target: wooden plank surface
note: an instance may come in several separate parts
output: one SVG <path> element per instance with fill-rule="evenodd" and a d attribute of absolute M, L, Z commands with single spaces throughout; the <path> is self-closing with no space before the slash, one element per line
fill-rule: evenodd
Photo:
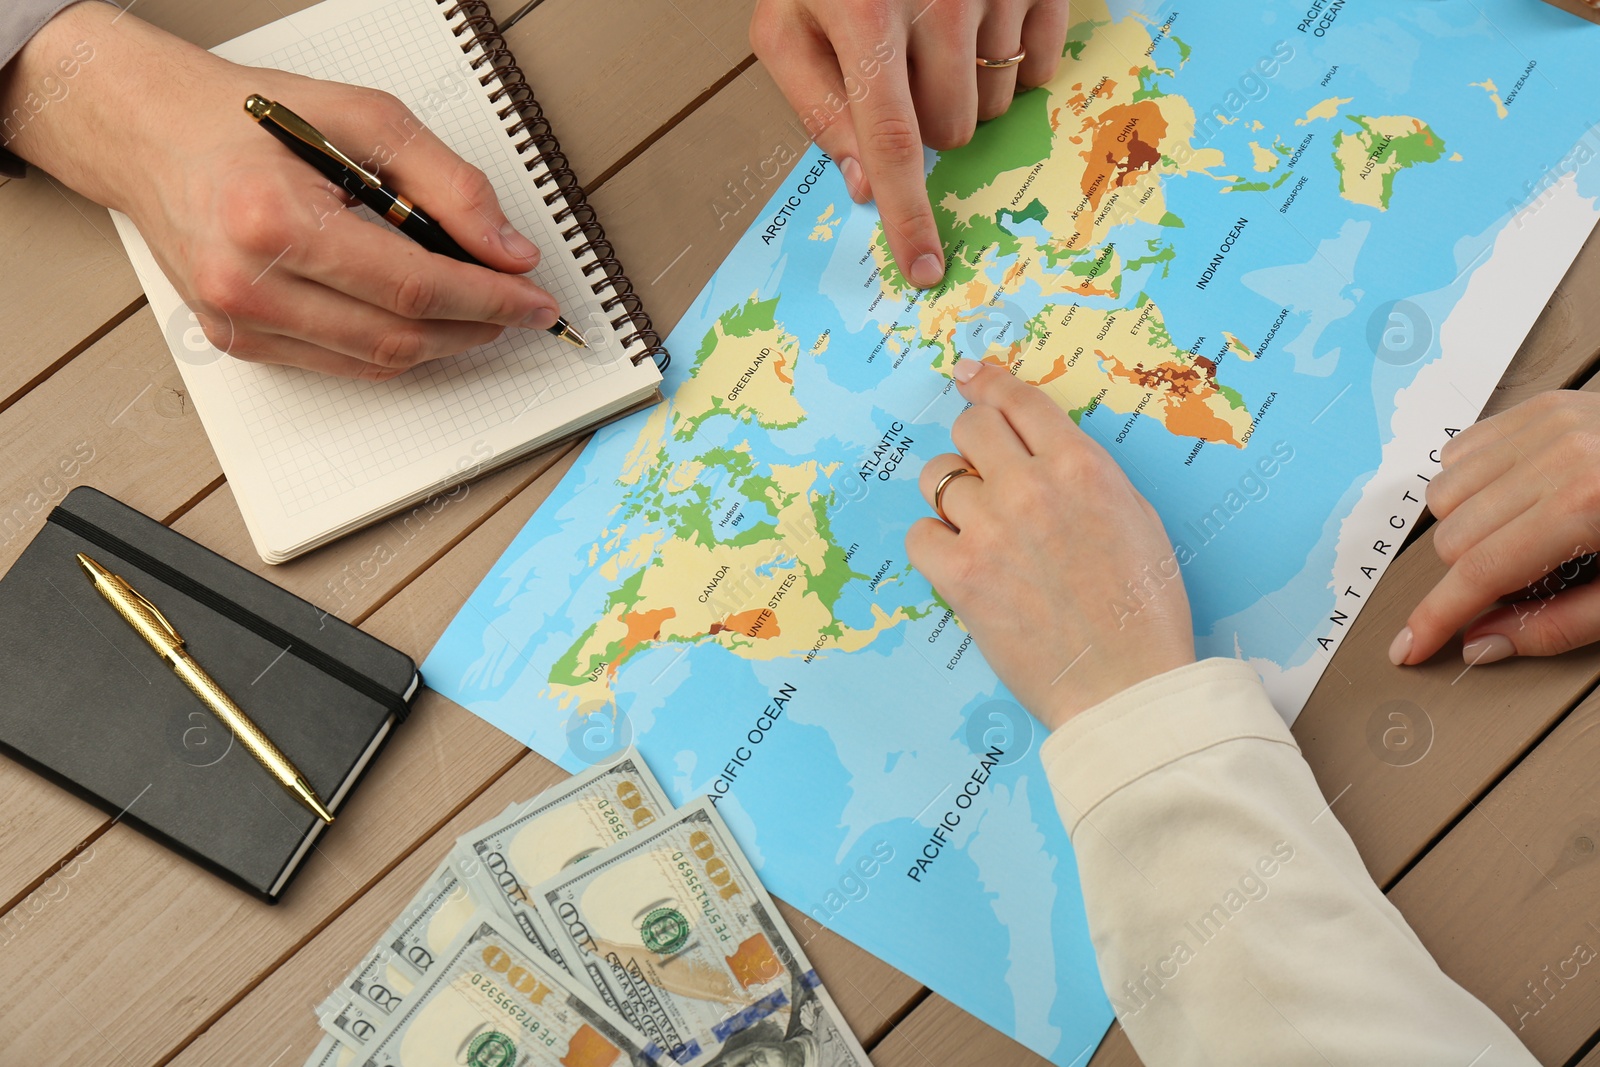
<path fill-rule="evenodd" d="M 309 1010 L 418 885 L 454 834 L 560 773 L 431 692 L 283 907 L 265 909 L 61 792 L 0 760 L 0 902 L 21 900 L 3 919 L 5 988 L 19 991 L 0 1022 L 0 1045 L 33 1063 L 86 1055 L 109 1062 L 236 1062 L 242 1046 L 291 1063 L 315 1041 Z M 1381 654 L 1399 619 L 1438 571 L 1426 536 L 1400 557 L 1335 660 L 1363 677 L 1312 699 L 1329 710 L 1296 728 L 1326 792 L 1350 786 L 1337 806 L 1373 871 L 1393 879 L 1511 766 L 1513 770 L 1395 885 L 1394 896 L 1450 972 L 1491 999 L 1561 963 L 1559 933 L 1572 908 L 1600 923 L 1592 864 L 1580 841 L 1595 842 L 1594 709 L 1586 703 L 1518 764 L 1518 758 L 1592 686 L 1600 661 L 1584 654 L 1476 671 L 1452 687 L 1444 657 L 1395 684 Z M 665 333 L 807 144 L 762 67 L 742 71 L 749 2 L 623 0 L 617 19 L 596 19 L 584 0 L 545 0 L 510 34 L 582 178 L 619 170 L 594 196 L 602 217 Z M 0 329 L 36 330 L 14 374 L 0 378 L 0 447 L 12 500 L 50 465 L 52 451 L 104 439 L 79 479 L 101 484 L 236 560 L 254 561 L 226 486 L 202 494 L 216 479 L 209 447 L 192 445 L 193 424 L 149 313 L 119 320 L 139 300 L 118 246 L 106 251 L 92 211 L 48 204 L 39 183 L 6 182 L 0 190 L 0 234 L 60 231 L 61 244 L 23 260 L 89 292 L 52 325 L 12 313 L 17 307 L 62 306 L 57 289 L 8 271 Z M 560 451 L 478 483 L 466 497 L 345 540 L 269 576 L 323 606 L 420 655 L 572 458 Z M 882 1034 L 921 994 L 915 983 L 830 934 L 807 931 L 808 948 L 855 1030 L 873 1040 L 879 1064 L 1043 1062 L 933 995 Z M 1600 254 L 1593 240 L 1490 403 L 1493 410 L 1577 376 L 1600 344 Z M 304 5 L 303 0 L 252 0 L 219 6 L 191 0 L 144 0 L 139 12 L 208 45 Z M 1348 710 L 1391 690 L 1426 712 L 1434 744 L 1421 762 L 1400 767 L 1367 744 L 1364 717 Z M 1579 1054 L 1599 1013 L 1593 966 L 1531 1019 L 1544 1057 Z M 1116 1028 L 1094 1059 L 1097 1064 L 1138 1062 Z M 1524 904 L 1529 913 L 1502 936 L 1483 936 Z M 134 404 L 122 417 L 98 409 L 107 393 Z M 106 1025 L 99 1035 L 80 1025 L 85 1008 Z M 157 476 L 169 460 L 181 465 L 170 485 Z"/>
<path fill-rule="evenodd" d="M 658 323 L 674 324 L 809 146 L 806 135 L 761 63 L 753 65 L 730 82 L 591 197 L 635 285 Z"/>
<path fill-rule="evenodd" d="M 946 1067 L 965 1064 L 1010 1065 L 1045 1065 L 1049 1062 L 998 1031 L 986 1026 L 937 995 L 931 995 L 892 1030 L 870 1053 L 875 1067 Z"/>
<path fill-rule="evenodd" d="M 755 0 L 606 0 L 603 17 L 597 18 L 594 0 L 547 0 L 508 32 L 508 42 L 521 63 L 579 179 L 588 187 L 612 166 L 662 128 L 750 54 L 746 30 Z M 496 11 L 519 6 L 500 0 Z M 602 212 L 602 223 L 612 230 L 611 220 Z M 639 269 L 624 257 L 631 271 Z"/>
<path fill-rule="evenodd" d="M 1600 230 L 1589 236 L 1559 287 L 1551 297 L 1487 403 L 1481 417 L 1489 417 L 1548 389 L 1572 387 L 1589 373 L 1600 356 L 1600 302 L 1594 298 L 1595 286 L 1600 284 Z"/>
<path fill-rule="evenodd" d="M 425 690 L 405 724 L 339 817 L 340 833 L 327 836 L 283 904 L 269 908 L 189 864 L 162 846 L 118 824 L 92 844 L 92 862 L 84 863 L 12 938 L 0 966 L 9 997 L 3 1024 L 6 1052 L 21 1062 L 161 1062 L 313 932 L 378 879 L 397 858 L 471 800 L 487 774 L 511 765 L 522 747 Z"/>
<path fill-rule="evenodd" d="M 1453 828 L 1389 893 L 1440 966 L 1493 1009 L 1544 1064 L 1564 1064 L 1595 1034 L 1600 1014 L 1600 765 L 1600 693 L 1589 697 Z"/>
<path fill-rule="evenodd" d="M 7 236 L 0 244 L 0 337 L 5 337 L 5 358 L 0 361 L 0 408 L 10 404 L 96 337 L 108 323 L 113 323 L 145 300 L 131 266 L 106 212 L 42 173 L 0 186 L 0 232 Z"/>
<path fill-rule="evenodd" d="M 1005 1067 L 1048 1067 L 1049 1062 L 993 1028 L 988 1027 L 943 998 L 932 994 L 907 1016 L 870 1054 L 876 1067 L 989 1067 L 1004 1063 Z M 1070 1064 L 1074 1067 L 1087 1062 L 1099 1067 L 1140 1067 L 1141 1061 L 1119 1024 L 1114 1022 L 1097 1048 Z"/>
<path fill-rule="evenodd" d="M 42 526 L 49 511 L 76 484 L 103 486 L 146 514 L 162 519 L 182 509 L 222 475 L 172 358 L 149 316 L 134 316 L 0 415 L 0 453 L 7 461 L 0 473 L 0 571 L 8 568 Z"/>

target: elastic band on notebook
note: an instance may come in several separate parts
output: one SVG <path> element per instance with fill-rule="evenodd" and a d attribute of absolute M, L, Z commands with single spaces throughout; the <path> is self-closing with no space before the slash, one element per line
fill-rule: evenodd
<path fill-rule="evenodd" d="M 83 538 L 167 585 L 182 594 L 234 622 L 346 686 L 358 692 L 394 713 L 400 722 L 407 717 L 409 706 L 402 698 L 373 679 L 321 650 L 305 643 L 289 632 L 195 581 L 189 576 L 79 516 L 58 506 L 48 515 L 48 521 Z"/>

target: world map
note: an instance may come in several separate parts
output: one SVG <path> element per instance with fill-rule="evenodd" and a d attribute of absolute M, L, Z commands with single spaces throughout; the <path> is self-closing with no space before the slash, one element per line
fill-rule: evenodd
<path fill-rule="evenodd" d="M 676 800 L 710 793 L 773 893 L 1056 1063 L 1085 1061 L 1113 1016 L 1087 936 L 1075 865 L 1036 751 L 1043 732 L 1007 695 L 948 606 L 905 560 L 904 532 L 926 509 L 915 480 L 964 406 L 948 375 L 957 359 L 983 359 L 1043 388 L 1122 465 L 1164 519 L 1190 597 L 1200 653 L 1248 660 L 1291 722 L 1415 519 L 1441 443 L 1472 421 L 1596 220 L 1598 134 L 1582 118 L 1600 88 L 1593 28 L 1532 0 L 1455 0 L 1407 5 L 1265 2 L 1076 4 L 1065 62 L 1052 84 L 1026 93 L 960 150 L 928 155 L 928 188 L 950 264 L 944 283 L 924 293 L 908 287 L 889 254 L 875 208 L 853 205 L 830 159 L 812 147 L 761 203 L 730 198 L 713 209 L 749 229 L 670 336 L 666 402 L 600 432 L 469 600 L 422 668 L 429 685 L 573 771 L 635 742 Z M 1129 576 L 1129 611 L 1161 576 Z"/>

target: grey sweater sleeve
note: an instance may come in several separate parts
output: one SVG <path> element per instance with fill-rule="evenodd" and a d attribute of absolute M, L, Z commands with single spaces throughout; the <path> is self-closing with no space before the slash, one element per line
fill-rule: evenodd
<path fill-rule="evenodd" d="M 79 0 L 0 0 L 0 69 L 7 65 L 20 50 L 55 14 Z M 15 111 L 8 115 L 0 115 L 0 176 L 21 177 L 25 172 L 25 164 L 4 147 L 30 116 Z"/>

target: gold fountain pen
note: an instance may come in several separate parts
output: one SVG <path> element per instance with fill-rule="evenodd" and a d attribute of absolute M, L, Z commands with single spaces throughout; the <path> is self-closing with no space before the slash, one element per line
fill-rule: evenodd
<path fill-rule="evenodd" d="M 78 552 L 77 561 L 96 589 L 126 621 L 174 671 L 187 686 L 239 739 L 250 753 L 285 787 L 327 824 L 335 820 L 305 778 L 282 752 L 195 661 L 186 650 L 183 638 L 157 608 L 137 592 L 121 577 L 109 571 L 87 555 Z"/>

